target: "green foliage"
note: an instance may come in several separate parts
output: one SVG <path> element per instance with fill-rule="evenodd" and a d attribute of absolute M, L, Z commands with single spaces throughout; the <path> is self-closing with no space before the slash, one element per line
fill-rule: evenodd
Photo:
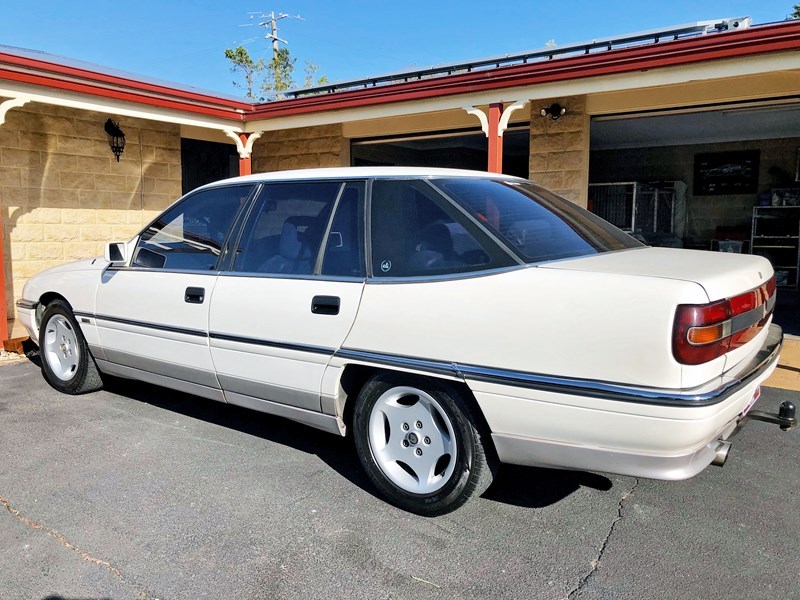
<path fill-rule="evenodd" d="M 253 60 L 246 48 L 239 46 L 233 49 L 225 49 L 225 56 L 231 63 L 231 72 L 240 76 L 242 81 L 234 80 L 233 85 L 244 90 L 247 98 L 258 101 L 278 99 L 282 97 L 282 93 L 296 86 L 294 78 L 296 59 L 291 56 L 288 48 L 280 48 L 268 62 L 263 59 Z M 303 86 L 308 87 L 327 83 L 327 78 L 323 76 L 315 78 L 318 67 L 310 62 L 306 62 Z"/>
<path fill-rule="evenodd" d="M 244 83 L 233 81 L 234 86 L 244 89 L 247 98 L 254 100 L 264 99 L 256 96 L 257 85 L 263 74 L 266 67 L 262 57 L 255 61 L 251 58 L 247 49 L 242 46 L 239 46 L 234 49 L 225 49 L 225 56 L 231 63 L 231 72 L 235 74 L 240 74 L 244 80 Z"/>
<path fill-rule="evenodd" d="M 800 4 L 795 4 L 793 7 L 793 11 L 788 18 L 793 19 L 800 19 Z"/>

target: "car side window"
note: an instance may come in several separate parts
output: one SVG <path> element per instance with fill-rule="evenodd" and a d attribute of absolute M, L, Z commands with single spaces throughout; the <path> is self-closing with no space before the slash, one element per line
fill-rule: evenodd
<path fill-rule="evenodd" d="M 364 215 L 364 194 L 365 186 L 363 182 L 351 182 L 346 185 L 339 198 L 328 235 L 320 273 L 328 276 L 363 277 L 365 273 L 363 245 L 364 237 Z"/>
<path fill-rule="evenodd" d="M 208 270 L 213 269 L 237 212 L 253 191 L 253 185 L 242 185 L 209 189 L 194 193 L 166 211 L 140 235 L 133 257 L 133 266 L 138 267 L 189 270 Z"/>
<path fill-rule="evenodd" d="M 333 208 L 345 185 L 340 182 L 312 182 L 271 183 L 265 186 L 244 228 L 233 266 L 233 271 L 272 274 L 285 274 L 306 275 L 314 273 L 318 256 Z"/>
<path fill-rule="evenodd" d="M 472 223 L 443 197 L 424 182 L 409 180 L 376 180 L 373 185 L 371 200 L 371 224 L 372 276 L 377 277 L 415 277 L 479 271 L 511 264 L 509 257 L 505 255 Z"/>

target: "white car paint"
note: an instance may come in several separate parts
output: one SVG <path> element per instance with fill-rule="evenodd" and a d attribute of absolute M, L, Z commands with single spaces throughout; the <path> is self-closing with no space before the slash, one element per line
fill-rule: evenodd
<path fill-rule="evenodd" d="M 359 365 L 466 382 L 488 424 L 501 459 L 507 462 L 610 471 L 671 479 L 693 476 L 712 461 L 716 443 L 729 435 L 758 385 L 775 369 L 777 350 L 752 378 L 717 401 L 696 403 L 694 399 L 744 375 L 740 372 L 767 342 L 769 323 L 748 345 L 699 366 L 680 365 L 672 355 L 673 320 L 678 304 L 703 304 L 759 287 L 773 275 L 771 264 L 759 257 L 668 249 L 642 248 L 464 275 L 400 280 L 333 281 L 319 277 L 243 277 L 216 273 L 154 272 L 132 268 L 115 271 L 100 258 L 51 269 L 29 280 L 22 294 L 26 302 L 38 302 L 52 292 L 64 297 L 76 312 L 87 315 L 79 324 L 102 370 L 204 394 L 194 382 L 187 388 L 186 369 L 195 368 L 217 377 L 217 389 L 207 385 L 207 396 L 279 414 L 334 432 L 346 433 L 344 413 L 348 398 L 340 380 L 350 365 Z M 431 169 L 325 169 L 249 176 L 215 184 L 376 177 L 422 178 L 438 176 L 480 178 L 487 174 Z M 150 375 L 113 367 L 113 352 L 126 353 L 167 365 Z M 310 314 L 311 299 L 319 294 L 340 296 L 343 308 L 338 316 Z M 37 310 L 20 307 L 18 315 L 34 340 L 38 337 Z M 188 306 L 181 296 L 188 286 L 205 287 L 207 302 Z M 246 381 L 249 387 L 225 391 L 224 378 Z M 669 403 L 631 398 L 662 393 L 672 399 Z M 166 326 L 159 330 L 142 328 L 125 320 Z M 186 335 L 169 328 L 205 331 L 205 335 Z M 261 386 L 262 394 L 241 392 Z M 170 365 L 179 373 L 170 380 Z"/>

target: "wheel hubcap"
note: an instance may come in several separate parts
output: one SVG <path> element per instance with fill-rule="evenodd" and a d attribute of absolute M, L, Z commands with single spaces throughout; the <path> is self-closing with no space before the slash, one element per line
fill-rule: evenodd
<path fill-rule="evenodd" d="M 369 421 L 369 442 L 371 451 L 377 465 L 388 479 L 404 491 L 419 494 L 428 494 L 436 492 L 446 484 L 454 472 L 457 450 L 453 425 L 443 408 L 431 395 L 419 389 L 411 387 L 395 387 L 382 394 L 373 407 Z"/>
<path fill-rule="evenodd" d="M 62 381 L 67 381 L 74 377 L 77 370 L 80 356 L 76 333 L 67 319 L 61 315 L 55 315 L 47 323 L 44 339 L 44 357 L 53 374 Z"/>

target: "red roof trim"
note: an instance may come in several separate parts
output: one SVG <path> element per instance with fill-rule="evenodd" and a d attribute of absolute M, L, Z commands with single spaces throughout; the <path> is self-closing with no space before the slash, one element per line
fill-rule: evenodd
<path fill-rule="evenodd" d="M 0 66 L 0 79 L 42 86 L 47 88 L 79 93 L 116 100 L 120 100 L 142 105 L 164 108 L 242 122 L 244 118 L 244 113 L 228 109 L 220 109 L 169 98 L 147 95 L 133 91 L 129 91 L 105 87 L 99 84 L 91 84 L 21 71 L 11 70 Z"/>
<path fill-rule="evenodd" d="M 141 81 L 116 75 L 111 75 L 77 67 L 0 52 L 0 64 L 12 65 L 20 68 L 43 72 L 44 75 L 55 74 L 83 80 L 88 84 L 104 84 L 127 88 L 139 92 L 148 92 L 153 94 L 170 96 L 191 102 L 208 103 L 232 110 L 248 110 L 253 108 L 253 104 L 245 102 L 239 102 L 210 95 Z"/>
<path fill-rule="evenodd" d="M 637 71 L 686 64 L 774 52 L 800 49 L 800 20 L 774 25 L 755 27 L 750 29 L 603 52 L 443 77 L 438 77 L 411 82 L 261 104 L 247 114 L 246 121 L 276 117 L 438 97 L 466 93 Z"/>
<path fill-rule="evenodd" d="M 0 78 L 40 86 L 241 122 L 445 96 L 653 69 L 677 65 L 800 49 L 800 21 L 789 21 L 776 24 L 752 27 L 748 29 L 651 44 L 564 58 L 419 80 L 413 82 L 383 85 L 370 88 L 277 101 L 255 105 L 88 70 L 81 68 L 0 52 Z"/>

